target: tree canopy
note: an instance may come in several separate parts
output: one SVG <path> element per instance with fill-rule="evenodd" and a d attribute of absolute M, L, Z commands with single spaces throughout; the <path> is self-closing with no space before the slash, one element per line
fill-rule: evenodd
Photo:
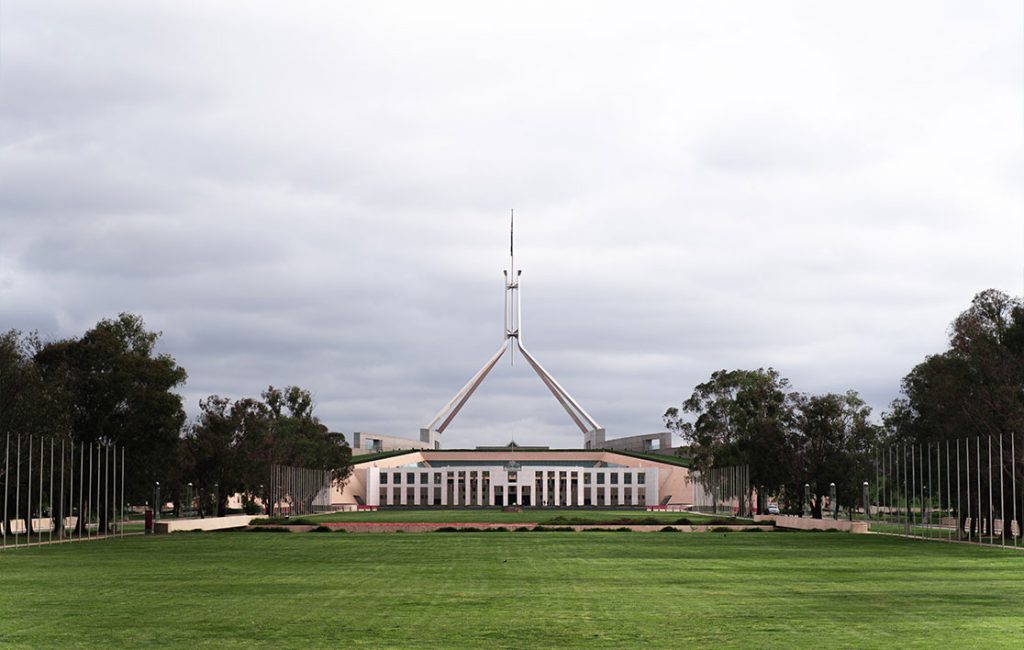
<path fill-rule="evenodd" d="M 869 422 L 870 408 L 853 392 L 812 396 L 793 392 L 789 381 L 772 368 L 755 370 L 715 371 L 707 382 L 698 385 L 680 408 L 669 408 L 664 415 L 665 426 L 681 435 L 690 446 L 693 468 L 706 473 L 710 468 L 738 465 L 748 465 L 751 484 L 759 496 L 759 511 L 764 512 L 768 495 L 779 497 L 792 512 L 802 508 L 803 485 L 810 485 L 812 493 L 812 514 L 820 518 L 823 497 L 829 493 L 831 483 L 836 483 L 838 502 L 848 505 L 856 503 L 860 495 L 858 488 L 870 462 L 870 453 L 879 429 Z"/>

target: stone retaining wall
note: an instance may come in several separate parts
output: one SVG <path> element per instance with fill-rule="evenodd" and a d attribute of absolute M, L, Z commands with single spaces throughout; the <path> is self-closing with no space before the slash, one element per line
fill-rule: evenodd
<path fill-rule="evenodd" d="M 858 534 L 868 533 L 869 529 L 868 523 L 863 521 L 853 521 L 838 519 L 815 519 L 808 517 L 801 517 L 785 515 L 754 515 L 754 521 L 774 521 L 777 528 L 800 530 L 836 530 Z"/>

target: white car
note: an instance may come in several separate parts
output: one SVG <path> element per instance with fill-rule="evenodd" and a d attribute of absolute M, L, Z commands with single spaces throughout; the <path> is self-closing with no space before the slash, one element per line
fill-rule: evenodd
<path fill-rule="evenodd" d="M 768 514 L 773 515 L 780 515 L 780 510 L 778 505 L 774 503 L 768 503 L 767 510 Z"/>

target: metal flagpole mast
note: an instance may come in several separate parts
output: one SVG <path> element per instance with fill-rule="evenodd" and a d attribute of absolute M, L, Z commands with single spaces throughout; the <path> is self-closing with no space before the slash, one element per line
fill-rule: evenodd
<path fill-rule="evenodd" d="M 121 491 L 120 495 L 121 511 L 121 520 L 120 535 L 123 539 L 125 522 L 124 515 L 124 487 L 125 465 L 125 450 L 122 444 L 121 451 Z"/>
<path fill-rule="evenodd" d="M 1001 545 L 1005 546 L 1005 538 L 1006 516 L 1004 500 L 1003 464 L 1004 460 L 1002 434 L 999 435 L 999 478 L 1000 488 L 999 492 L 1000 500 L 1000 529 Z"/>
<path fill-rule="evenodd" d="M 31 543 L 32 524 L 33 520 L 31 507 L 32 503 L 32 463 L 33 441 L 33 436 L 29 435 L 29 442 L 28 474 L 27 483 L 28 488 L 26 505 L 27 511 L 25 522 L 26 543 Z"/>
<path fill-rule="evenodd" d="M 61 524 L 59 534 L 59 538 L 62 539 L 65 535 L 65 523 L 66 519 L 65 515 L 64 498 L 65 460 L 65 442 L 62 438 L 61 453 L 61 468 L 60 491 L 60 510 Z"/>
<path fill-rule="evenodd" d="M 10 433 L 8 432 L 6 436 L 5 455 L 4 486 L 4 506 L 3 535 L 3 548 L 6 548 L 8 528 L 10 520 L 8 516 L 9 480 L 9 457 Z"/>
<path fill-rule="evenodd" d="M 1011 470 L 1012 476 L 1011 495 L 1011 499 L 1013 503 L 1013 521 L 1018 526 L 1017 534 L 1013 536 L 1015 548 L 1018 544 L 1018 538 L 1022 532 L 1018 516 L 1016 496 L 1016 466 L 1015 443 L 1015 433 L 1011 432 Z"/>
<path fill-rule="evenodd" d="M 86 505 L 87 517 L 85 521 L 86 531 L 86 536 L 87 538 L 91 537 L 91 531 L 90 522 L 92 514 L 93 488 L 93 446 L 90 442 L 89 449 L 89 480 L 88 478 L 89 493 Z"/>
<path fill-rule="evenodd" d="M 109 483 L 110 463 L 110 445 L 106 443 L 103 447 L 103 458 L 104 462 L 103 479 L 103 515 L 104 533 L 109 536 L 110 528 L 109 493 L 110 489 Z"/>
<path fill-rule="evenodd" d="M 78 508 L 78 514 L 76 520 L 76 526 L 79 541 L 81 541 L 82 535 L 84 528 L 87 524 L 87 520 L 84 519 L 84 487 L 84 441 L 80 445 L 80 451 L 79 458 L 80 462 L 79 473 Z"/>
<path fill-rule="evenodd" d="M 988 476 L 988 494 L 989 498 L 988 505 L 988 525 L 990 537 L 990 543 L 994 543 L 993 538 L 995 534 L 994 502 L 992 484 L 992 460 L 991 435 L 987 436 L 988 466 L 987 470 Z"/>
<path fill-rule="evenodd" d="M 980 470 L 980 435 L 976 437 L 976 469 L 977 495 L 978 543 L 980 544 L 982 540 L 982 536 L 983 532 L 981 527 L 982 523 L 982 503 L 981 499 L 982 495 L 982 488 Z"/>
<path fill-rule="evenodd" d="M 966 519 L 962 517 L 961 504 L 961 467 L 960 456 L 959 439 L 955 441 L 956 448 L 957 470 L 957 536 L 958 542 L 961 538 L 961 520 L 966 524 Z"/>
<path fill-rule="evenodd" d="M 946 502 L 947 510 L 952 514 L 951 488 L 950 455 L 948 437 L 945 442 L 946 456 Z M 954 520 L 959 526 L 959 509 L 957 509 Z M 950 534 L 950 542 L 952 540 Z"/>
<path fill-rule="evenodd" d="M 21 435 L 18 433 L 16 456 L 17 456 L 16 485 L 16 493 L 15 504 L 16 508 L 15 517 L 20 523 L 20 473 L 21 461 L 20 452 L 21 444 L 20 446 Z M 18 545 L 20 531 L 14 535 L 15 546 Z"/>
<path fill-rule="evenodd" d="M 53 507 L 53 488 L 54 456 L 54 441 L 51 437 L 50 464 L 50 473 L 49 498 L 49 514 L 50 524 L 48 532 L 48 541 L 52 541 L 52 535 L 56 522 L 54 518 Z"/>
<path fill-rule="evenodd" d="M 42 497 L 43 483 L 44 465 L 45 451 L 42 437 L 40 437 L 39 451 L 40 457 L 38 496 L 37 498 L 38 502 L 37 514 L 38 516 L 37 540 L 40 544 L 42 540 L 42 532 L 41 528 L 42 524 Z"/>

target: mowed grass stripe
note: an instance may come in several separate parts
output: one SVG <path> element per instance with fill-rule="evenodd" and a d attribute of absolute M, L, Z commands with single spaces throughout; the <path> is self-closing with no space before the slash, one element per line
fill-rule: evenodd
<path fill-rule="evenodd" d="M 785 533 L 672 534 L 662 533 L 296 534 L 220 533 L 138 538 L 38 548 L 0 554 L 0 645 L 7 647 L 195 646 L 200 647 L 677 647 L 688 644 L 746 647 L 928 647 L 958 645 L 1015 646 L 1024 630 L 1024 553 L 875 536 Z"/>

